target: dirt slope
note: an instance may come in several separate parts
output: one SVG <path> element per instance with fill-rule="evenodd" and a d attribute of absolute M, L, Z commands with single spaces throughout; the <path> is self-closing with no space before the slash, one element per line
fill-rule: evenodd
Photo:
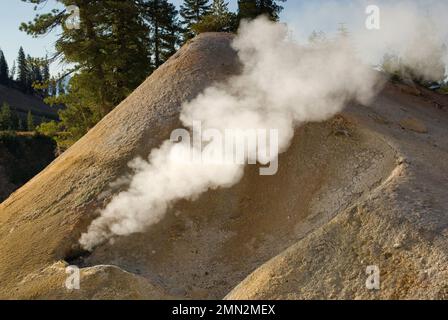
<path fill-rule="evenodd" d="M 76 144 L 35 178 L 0 205 L 0 298 L 139 298 L 146 299 L 169 298 L 356 298 L 442 298 L 447 296 L 448 208 L 446 187 L 448 180 L 448 117 L 446 111 L 436 108 L 434 101 L 441 107 L 447 101 L 424 92 L 419 94 L 390 84 L 371 106 L 352 106 L 339 116 L 325 123 L 309 124 L 297 130 L 292 146 L 280 159 L 280 172 L 274 177 L 260 177 L 255 167 L 248 167 L 243 181 L 231 189 L 209 192 L 193 202 L 183 202 L 176 205 L 164 221 L 143 233 L 119 239 L 112 245 L 101 246 L 88 256 L 77 250 L 77 239 L 95 215 L 95 209 L 104 206 L 111 194 L 98 201 L 98 196 L 109 190 L 108 184 L 127 171 L 127 162 L 137 155 L 146 155 L 168 137 L 173 129 L 179 126 L 178 115 L 180 103 L 194 97 L 212 82 L 222 80 L 239 69 L 236 56 L 229 45 L 232 36 L 223 34 L 204 34 L 194 40 L 157 71 L 126 100 Z M 67 291 L 64 287 L 66 261 L 83 266 L 80 291 Z M 373 293 L 365 288 L 365 267 L 376 264 L 381 268 L 382 290 Z"/>

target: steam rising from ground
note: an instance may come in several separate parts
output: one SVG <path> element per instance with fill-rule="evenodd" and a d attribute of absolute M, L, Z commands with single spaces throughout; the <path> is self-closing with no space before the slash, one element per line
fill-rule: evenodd
<path fill-rule="evenodd" d="M 241 74 L 224 83 L 210 87 L 192 101 L 182 106 L 181 119 L 186 128 L 193 129 L 193 122 L 201 121 L 203 129 L 212 129 L 222 132 L 228 129 L 277 129 L 279 138 L 278 145 L 280 153 L 286 151 L 293 137 L 294 128 L 306 122 L 326 120 L 342 110 L 349 101 L 366 103 L 375 95 L 378 83 L 377 75 L 357 59 L 355 52 L 347 39 L 341 38 L 313 45 L 303 46 L 290 39 L 286 25 L 272 23 L 262 17 L 252 22 L 242 24 L 233 45 L 243 65 Z M 86 250 L 91 250 L 96 246 L 115 237 L 144 231 L 147 227 L 157 223 L 162 219 L 170 206 L 180 199 L 193 199 L 210 189 L 230 187 L 239 182 L 243 175 L 244 165 L 228 162 L 220 164 L 192 161 L 187 157 L 179 162 L 179 155 L 188 154 L 191 149 L 199 150 L 199 146 L 205 146 L 203 154 L 221 143 L 210 137 L 203 137 L 201 141 L 190 146 L 189 140 L 176 143 L 166 140 L 159 149 L 153 150 L 147 159 L 136 159 L 130 165 L 134 172 L 129 181 L 129 188 L 115 196 L 81 238 L 80 243 Z M 271 154 L 265 157 L 247 155 L 247 161 L 257 160 L 264 164 L 275 159 L 278 154 Z M 267 150 L 261 150 L 265 155 Z"/>

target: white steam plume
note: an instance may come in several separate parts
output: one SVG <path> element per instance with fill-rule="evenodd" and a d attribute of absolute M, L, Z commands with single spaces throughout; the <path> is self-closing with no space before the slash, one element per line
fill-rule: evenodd
<path fill-rule="evenodd" d="M 339 23 L 345 23 L 360 58 L 366 63 L 373 65 L 379 65 L 386 54 L 390 54 L 398 56 L 403 64 L 411 68 L 414 73 L 427 80 L 437 80 L 443 77 L 443 64 L 448 65 L 448 51 L 444 49 L 444 44 L 448 44 L 448 1 L 444 0 L 353 0 L 349 1 L 335 0 L 323 0 L 319 1 L 304 1 L 298 10 L 284 11 L 290 26 L 300 39 L 307 39 L 313 30 L 325 32 L 329 38 Z M 376 5 L 380 11 L 380 30 L 367 30 L 366 25 L 366 8 L 371 5 Z"/>
<path fill-rule="evenodd" d="M 194 121 L 201 121 L 202 128 L 223 131 L 227 129 L 277 129 L 279 134 L 279 152 L 285 152 L 292 140 L 295 127 L 305 122 L 325 120 L 340 112 L 349 101 L 367 102 L 374 95 L 377 82 L 376 74 L 357 60 L 350 46 L 343 40 L 309 47 L 301 46 L 288 39 L 287 25 L 271 23 L 263 17 L 251 22 L 242 24 L 233 44 L 243 65 L 241 74 L 224 83 L 208 88 L 194 100 L 182 106 L 181 119 L 185 127 L 192 128 Z M 241 164 L 181 163 L 175 161 L 173 156 L 189 150 L 189 144 L 167 141 L 158 149 L 152 151 L 147 160 L 139 159 L 132 161 L 131 166 L 134 172 L 127 190 L 116 195 L 80 239 L 80 243 L 87 251 L 115 236 L 121 236 L 144 231 L 147 227 L 160 221 L 169 207 L 177 200 L 194 198 L 210 189 L 233 186 L 242 178 L 244 168 Z M 265 163 L 274 158 L 276 154 L 267 159 L 258 161 Z M 215 144 L 212 139 L 206 148 Z"/>

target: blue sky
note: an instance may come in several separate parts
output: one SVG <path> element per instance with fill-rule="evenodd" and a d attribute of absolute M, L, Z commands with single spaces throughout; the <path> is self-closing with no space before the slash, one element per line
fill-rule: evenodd
<path fill-rule="evenodd" d="M 56 35 L 52 34 L 46 37 L 38 39 L 34 39 L 25 33 L 20 31 L 19 28 L 21 22 L 29 21 L 33 19 L 36 13 L 33 10 L 34 5 L 25 3 L 20 0 L 2 0 L 0 3 L 0 25 L 1 29 L 0 36 L 0 47 L 3 51 L 11 67 L 13 61 L 17 56 L 18 51 L 21 45 L 27 54 L 34 56 L 45 56 L 47 53 L 50 54 L 54 51 L 54 44 Z M 55 5 L 55 1 L 49 0 L 46 6 L 42 6 L 42 12 L 46 12 Z"/>
<path fill-rule="evenodd" d="M 349 30 L 354 30 L 363 28 L 366 16 L 364 11 L 367 4 L 378 3 L 390 3 L 390 0 L 289 0 L 283 4 L 285 8 L 281 16 L 282 22 L 286 22 L 294 32 L 295 38 L 301 40 L 306 39 L 313 30 L 321 30 L 327 33 L 335 31 L 341 22 L 346 23 Z M 33 9 L 34 5 L 17 0 L 0 0 L 0 47 L 4 52 L 11 67 L 13 61 L 16 57 L 20 46 L 24 47 L 25 52 L 33 56 L 40 56 L 51 55 L 54 51 L 54 44 L 57 34 L 54 33 L 40 38 L 34 39 L 18 29 L 21 22 L 32 20 L 36 13 Z M 41 5 L 39 9 L 40 13 L 47 12 L 56 6 L 56 0 L 47 0 L 46 5 Z M 441 0 L 413 0 L 410 2 L 415 2 L 436 3 Z M 237 0 L 229 0 L 230 6 L 232 10 L 236 9 Z M 60 70 L 62 66 L 52 65 L 52 74 L 56 70 Z M 181 0 L 173 0 L 172 2 L 178 5 L 183 1 Z"/>

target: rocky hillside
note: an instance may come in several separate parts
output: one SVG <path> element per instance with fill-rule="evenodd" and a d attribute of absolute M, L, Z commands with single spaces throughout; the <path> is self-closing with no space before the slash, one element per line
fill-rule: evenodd
<path fill-rule="evenodd" d="M 0 298 L 110 299 L 125 298 L 156 299 L 164 298 L 291 299 L 317 298 L 346 299 L 364 298 L 371 299 L 448 298 L 448 199 L 446 189 L 448 181 L 448 100 L 425 90 L 389 83 L 371 105 L 352 105 L 341 114 L 327 122 L 308 124 L 297 130 L 292 146 L 279 160 L 280 170 L 276 176 L 259 176 L 256 167 L 247 167 L 243 181 L 231 188 L 210 191 L 194 201 L 183 201 L 174 206 L 164 220 L 142 233 L 122 238 L 99 247 L 89 254 L 80 250 L 77 239 L 117 190 L 111 189 L 110 184 L 128 171 L 127 163 L 136 156 L 145 156 L 169 137 L 172 130 L 179 127 L 179 109 L 182 102 L 193 98 L 211 83 L 225 79 L 239 70 L 238 58 L 230 45 L 233 36 L 222 34 L 203 34 L 184 47 L 84 137 L 42 172 L 0 205 Z M 81 290 L 65 290 L 65 268 L 69 263 L 81 266 Z M 366 266 L 379 266 L 381 278 L 381 290 L 366 289 Z"/>

